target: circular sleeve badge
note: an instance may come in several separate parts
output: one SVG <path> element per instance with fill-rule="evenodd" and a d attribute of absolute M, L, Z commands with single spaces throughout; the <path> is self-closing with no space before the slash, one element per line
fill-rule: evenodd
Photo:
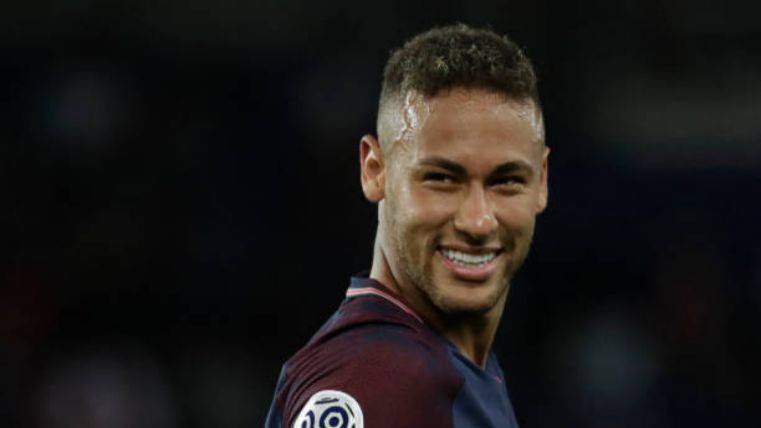
<path fill-rule="evenodd" d="M 357 401 L 351 396 L 343 392 L 334 390 L 324 390 L 318 392 L 311 396 L 300 412 L 294 423 L 293 428 L 363 428 L 363 416 L 362 411 Z"/>

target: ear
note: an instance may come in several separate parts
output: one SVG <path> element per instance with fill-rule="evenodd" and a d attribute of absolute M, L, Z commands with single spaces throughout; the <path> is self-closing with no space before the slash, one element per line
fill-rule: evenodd
<path fill-rule="evenodd" d="M 360 144 L 360 159 L 361 183 L 364 195 L 370 201 L 376 203 L 382 200 L 385 196 L 385 166 L 383 156 L 379 142 L 375 136 L 369 134 L 362 137 Z"/>
<path fill-rule="evenodd" d="M 548 159 L 550 151 L 549 147 L 545 147 L 543 150 L 542 159 L 541 172 L 540 176 L 539 191 L 537 203 L 537 214 L 542 212 L 546 208 L 548 201 Z"/>

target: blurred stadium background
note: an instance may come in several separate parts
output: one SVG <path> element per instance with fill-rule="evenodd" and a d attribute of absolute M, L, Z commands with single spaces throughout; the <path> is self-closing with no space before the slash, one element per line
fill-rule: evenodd
<path fill-rule="evenodd" d="M 526 427 L 666 427 L 751 426 L 758 422 L 761 373 L 761 225 L 761 50 L 761 2 L 698 2 L 682 0 L 531 2 L 468 1 L 383 2 L 272 0 L 208 2 L 37 0 L 4 3 L 0 8 L 0 193 L 5 208 L 0 211 L 0 427 L 261 427 L 281 363 L 301 346 L 339 303 L 350 275 L 369 266 L 375 207 L 363 201 L 358 183 L 357 144 L 361 135 L 372 130 L 382 67 L 391 48 L 429 26 L 461 21 L 510 33 L 535 61 L 542 83 L 551 156 L 551 204 L 540 220 L 532 257 L 514 284 L 497 345 L 521 424 Z"/>

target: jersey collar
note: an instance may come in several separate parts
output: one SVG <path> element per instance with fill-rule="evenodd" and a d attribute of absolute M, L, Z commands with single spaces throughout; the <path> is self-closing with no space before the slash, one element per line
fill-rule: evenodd
<path fill-rule="evenodd" d="M 346 292 L 346 297 L 349 298 L 374 295 L 384 299 L 393 304 L 422 323 L 424 323 L 421 317 L 399 296 L 394 293 L 381 283 L 374 279 L 368 277 L 369 272 L 363 272 L 359 274 L 351 277 L 350 285 Z"/>

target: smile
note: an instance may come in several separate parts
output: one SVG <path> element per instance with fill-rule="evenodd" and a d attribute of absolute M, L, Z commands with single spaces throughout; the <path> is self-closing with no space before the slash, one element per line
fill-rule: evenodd
<path fill-rule="evenodd" d="M 497 257 L 497 251 L 493 251 L 481 254 L 471 254 L 451 249 L 446 249 L 442 248 L 441 251 L 442 255 L 447 259 L 457 264 L 468 266 L 476 267 L 484 265 L 491 261 Z"/>
<path fill-rule="evenodd" d="M 480 249 L 469 251 L 465 251 L 448 247 L 439 247 L 437 253 L 440 255 L 442 263 L 447 270 L 457 278 L 468 281 L 483 282 L 490 278 L 496 271 L 502 250 L 500 249 Z"/>

